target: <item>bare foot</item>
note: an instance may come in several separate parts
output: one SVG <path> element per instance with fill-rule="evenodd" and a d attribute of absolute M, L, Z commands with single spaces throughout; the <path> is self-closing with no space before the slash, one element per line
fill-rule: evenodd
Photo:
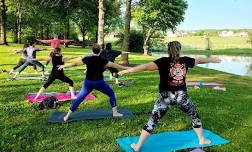
<path fill-rule="evenodd" d="M 113 112 L 113 117 L 122 117 L 124 115 L 118 112 Z"/>
<path fill-rule="evenodd" d="M 71 96 L 71 100 L 75 100 L 77 97 L 78 96 Z"/>
<path fill-rule="evenodd" d="M 69 117 L 65 116 L 64 118 L 64 122 L 67 122 L 69 119 Z"/>
<path fill-rule="evenodd" d="M 136 145 L 138 144 L 131 144 L 131 148 L 135 151 L 133 152 L 137 152 L 141 149 Z"/>
<path fill-rule="evenodd" d="M 211 141 L 208 139 L 204 138 L 200 140 L 199 144 L 202 145 L 207 144 L 211 144 Z"/>

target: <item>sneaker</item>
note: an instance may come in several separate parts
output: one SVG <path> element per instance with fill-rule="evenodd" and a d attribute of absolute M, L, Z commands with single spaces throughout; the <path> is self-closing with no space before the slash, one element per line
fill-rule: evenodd
<path fill-rule="evenodd" d="M 119 87 L 123 87 L 126 86 L 123 82 L 119 82 L 118 85 Z"/>

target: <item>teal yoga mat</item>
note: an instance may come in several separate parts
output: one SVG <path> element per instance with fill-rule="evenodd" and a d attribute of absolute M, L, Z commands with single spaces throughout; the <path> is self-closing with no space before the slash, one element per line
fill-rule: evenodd
<path fill-rule="evenodd" d="M 98 110 L 92 110 L 78 111 L 73 113 L 68 122 L 83 120 L 87 120 L 104 119 L 108 119 L 115 118 L 113 117 L 112 116 L 112 111 L 107 109 L 102 109 Z M 63 118 L 66 114 L 66 112 L 54 112 L 49 115 L 48 122 L 53 123 L 64 123 Z M 123 114 L 123 117 L 116 117 L 117 118 L 132 118 L 133 116 L 133 114 L 127 109 L 119 109 L 119 112 Z"/>
<path fill-rule="evenodd" d="M 171 152 L 176 150 L 180 150 L 190 148 L 206 147 L 211 146 L 221 145 L 229 143 L 229 141 L 208 130 L 204 129 L 203 130 L 205 137 L 211 140 L 211 144 L 207 145 L 199 145 L 198 142 L 199 144 L 198 138 L 196 134 L 193 130 L 186 131 L 166 132 L 151 135 L 145 142 L 140 150 L 140 152 Z M 116 142 L 120 145 L 121 149 L 125 151 L 126 152 L 133 152 L 132 147 L 131 149 L 130 144 L 135 143 L 137 143 L 139 136 L 136 136 L 132 137 L 125 137 L 117 139 L 116 138 Z"/>

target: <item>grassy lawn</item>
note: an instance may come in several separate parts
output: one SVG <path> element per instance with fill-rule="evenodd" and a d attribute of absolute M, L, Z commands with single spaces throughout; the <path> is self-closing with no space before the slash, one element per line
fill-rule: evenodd
<path fill-rule="evenodd" d="M 48 115 L 54 110 L 47 110 L 41 111 L 37 110 L 37 104 L 30 104 L 25 101 L 25 97 L 28 92 L 37 92 L 44 83 L 40 81 L 5 81 L 10 75 L 0 72 L 0 151 L 72 151 L 95 152 L 112 152 L 121 151 L 114 139 L 124 136 L 132 136 L 139 135 L 140 131 L 149 118 L 149 115 L 140 115 L 136 116 L 132 119 L 117 119 L 109 120 L 81 121 L 68 124 L 51 124 L 47 123 Z M 188 76 L 188 81 L 196 81 L 200 80 L 207 81 L 215 81 L 224 84 L 227 89 L 225 92 L 214 90 L 210 87 L 205 87 L 201 90 L 197 89 L 188 89 L 189 95 L 196 105 L 202 120 L 204 128 L 208 129 L 231 141 L 231 143 L 221 146 L 212 147 L 204 149 L 205 151 L 216 152 L 247 152 L 252 151 L 252 93 L 252 78 L 233 75 L 212 70 L 197 67 L 190 70 Z M 116 94 L 118 106 L 130 109 L 133 112 L 146 112 L 151 111 L 157 95 L 159 77 L 157 72 L 143 72 L 145 73 L 127 75 L 124 79 L 129 80 L 134 80 L 134 83 L 127 87 L 120 88 L 116 85 L 111 85 Z M 155 133 L 167 131 L 190 130 L 191 126 L 190 118 L 177 109 L 172 108 L 161 121 L 159 125 L 155 128 Z M 20 47 L 20 45 L 13 45 L 6 47 L 0 45 L 0 69 L 10 70 L 18 61 L 20 55 L 9 55 L 11 49 Z M 95 91 L 94 94 L 98 97 L 94 100 L 85 102 L 79 106 L 78 110 L 110 108 L 107 96 Z M 74 80 L 76 90 L 80 90 L 83 80 L 84 75 L 71 71 L 67 71 L 64 73 Z M 154 60 L 154 57 L 145 57 L 139 54 L 130 54 L 130 62 L 136 64 L 145 63 Z M 84 49 L 71 47 L 63 50 L 63 55 L 86 55 L 89 49 Z M 48 88 L 47 92 L 52 91 L 62 92 L 67 91 L 68 86 L 56 80 L 55 83 Z M 57 110 L 66 112 L 72 102 L 66 102 Z M 50 51 L 45 51 L 37 53 L 38 57 L 48 56 Z M 79 66 L 78 71 L 86 68 L 83 66 Z M 33 71 L 30 66 L 26 71 Z"/>

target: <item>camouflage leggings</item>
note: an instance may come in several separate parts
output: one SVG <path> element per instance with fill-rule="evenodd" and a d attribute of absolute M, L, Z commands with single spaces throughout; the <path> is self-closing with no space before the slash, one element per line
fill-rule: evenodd
<path fill-rule="evenodd" d="M 167 92 L 160 93 L 157 99 L 153 109 L 152 112 L 152 114 L 148 122 L 144 127 L 143 129 L 150 133 L 151 133 L 154 128 L 158 123 L 162 117 L 163 117 L 170 107 L 174 105 L 181 110 L 186 113 L 187 113 L 187 115 L 191 116 L 192 120 L 192 124 L 193 128 L 200 128 L 201 126 L 201 121 L 199 117 L 195 107 L 192 101 L 189 99 L 186 91 L 180 91 L 170 92 L 171 91 Z"/>

